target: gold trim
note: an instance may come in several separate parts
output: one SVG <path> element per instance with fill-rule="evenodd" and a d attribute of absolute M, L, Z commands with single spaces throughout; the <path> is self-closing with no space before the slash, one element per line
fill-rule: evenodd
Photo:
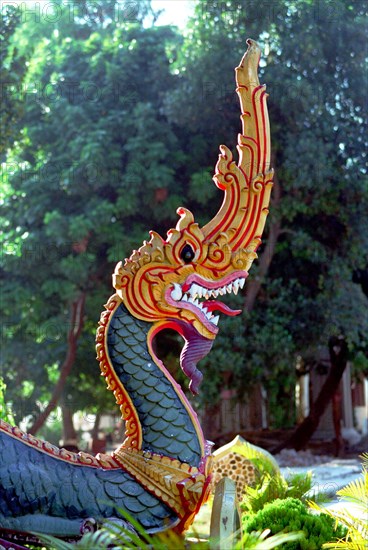
<path fill-rule="evenodd" d="M 122 302 L 121 298 L 117 294 L 113 294 L 105 305 L 106 311 L 102 312 L 96 335 L 96 350 L 102 376 L 104 377 L 109 390 L 113 391 L 117 403 L 120 407 L 121 414 L 125 424 L 125 439 L 122 446 L 128 447 L 132 447 L 140 449 L 142 445 L 142 429 L 137 411 L 127 391 L 117 375 L 110 359 L 107 341 L 108 331 L 113 315 Z"/>
<path fill-rule="evenodd" d="M 130 474 L 137 480 L 149 491 L 175 511 L 181 519 L 196 512 L 199 503 L 202 502 L 205 487 L 209 480 L 207 474 L 201 473 L 198 468 L 194 467 L 189 464 L 181 462 L 179 460 L 149 452 L 121 446 L 113 454 L 114 458 L 121 464 L 122 468 Z M 205 471 L 207 472 L 210 468 L 210 463 Z"/>
<path fill-rule="evenodd" d="M 40 439 L 23 431 L 16 426 L 12 426 L 4 421 L 0 419 L 0 430 L 11 437 L 28 446 L 48 455 L 53 458 L 64 461 L 76 466 L 87 466 L 95 468 L 114 469 L 120 469 L 120 466 L 110 454 L 100 453 L 95 456 L 84 452 L 74 453 L 63 448 L 59 448 L 46 441 Z"/>

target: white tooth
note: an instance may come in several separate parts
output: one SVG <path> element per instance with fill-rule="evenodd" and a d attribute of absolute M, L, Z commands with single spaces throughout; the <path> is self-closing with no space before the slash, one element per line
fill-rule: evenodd
<path fill-rule="evenodd" d="M 245 278 L 240 278 L 239 281 L 239 285 L 241 289 L 243 289 L 245 282 Z"/>
<path fill-rule="evenodd" d="M 196 286 L 197 285 L 192 285 L 189 291 L 191 297 L 194 298 L 195 298 L 197 293 Z"/>
<path fill-rule="evenodd" d="M 182 297 L 182 292 L 181 287 L 178 283 L 174 283 L 174 288 L 172 292 L 171 291 L 171 296 L 175 301 L 179 301 Z"/>
<path fill-rule="evenodd" d="M 216 298 L 218 295 L 218 291 L 216 290 L 212 290 L 212 296 Z"/>
<path fill-rule="evenodd" d="M 235 295 L 237 295 L 239 288 L 239 279 L 236 279 L 233 283 L 233 291 Z"/>
<path fill-rule="evenodd" d="M 232 284 L 230 284 L 226 286 L 226 289 L 229 294 L 232 292 Z"/>
<path fill-rule="evenodd" d="M 182 298 L 182 301 L 188 301 L 188 297 L 185 293 Z"/>
<path fill-rule="evenodd" d="M 225 292 L 224 291 L 224 290 L 225 289 L 221 288 L 217 290 L 219 291 L 218 292 L 221 296 L 225 294 L 224 293 L 226 293 L 226 289 Z"/>
<path fill-rule="evenodd" d="M 198 300 L 196 298 L 193 302 L 195 306 L 196 305 L 198 308 L 200 305 L 200 304 Z"/>
<path fill-rule="evenodd" d="M 208 312 L 206 315 L 207 319 L 210 320 L 214 317 L 213 316 L 211 312 Z"/>
<path fill-rule="evenodd" d="M 215 316 L 217 317 L 214 317 L 211 321 L 213 324 L 218 325 L 219 320 L 219 316 Z"/>
<path fill-rule="evenodd" d="M 205 295 L 204 293 L 204 298 L 207 300 L 210 296 L 210 291 L 206 290 Z"/>
<path fill-rule="evenodd" d="M 201 298 L 203 295 L 203 291 L 204 291 L 203 287 L 197 286 L 197 293 L 199 298 Z"/>
<path fill-rule="evenodd" d="M 202 310 L 204 314 L 207 314 L 208 311 L 206 307 L 201 307 Z"/>

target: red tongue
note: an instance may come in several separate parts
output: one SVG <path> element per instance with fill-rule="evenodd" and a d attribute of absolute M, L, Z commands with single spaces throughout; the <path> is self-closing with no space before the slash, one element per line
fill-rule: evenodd
<path fill-rule="evenodd" d="M 216 311 L 218 311 L 226 315 L 231 316 L 235 316 L 241 313 L 243 311 L 241 310 L 233 310 L 227 306 L 227 305 L 222 302 L 215 301 L 213 300 L 209 300 L 211 301 L 207 301 L 203 302 L 203 307 L 207 308 L 207 310 L 211 312 Z"/>

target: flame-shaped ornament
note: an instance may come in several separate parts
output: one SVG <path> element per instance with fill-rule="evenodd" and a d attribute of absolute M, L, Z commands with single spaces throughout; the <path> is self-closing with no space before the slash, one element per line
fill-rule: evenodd
<path fill-rule="evenodd" d="M 228 315 L 237 315 L 240 311 L 233 311 L 216 298 L 230 292 L 237 293 L 243 286 L 259 246 L 267 215 L 272 185 L 273 172 L 270 168 L 270 132 L 266 99 L 266 85 L 260 85 L 257 72 L 260 56 L 260 47 L 252 40 L 248 40 L 248 49 L 236 70 L 236 88 L 241 108 L 242 133 L 238 138 L 239 163 L 234 162 L 231 151 L 225 146 L 221 146 L 214 179 L 215 183 L 224 193 L 223 203 L 219 211 L 211 221 L 202 228 L 195 222 L 192 213 L 184 208 L 177 209 L 180 218 L 175 228 L 168 231 L 166 240 L 151 230 L 151 239 L 122 263 L 117 264 L 113 279 L 117 293 L 133 316 L 153 324 L 154 333 L 166 327 L 175 328 L 186 340 L 185 352 L 181 357 L 181 366 L 191 379 L 191 391 L 197 392 L 201 376 L 196 367 L 197 361 L 207 354 L 210 348 L 208 341 L 213 341 L 218 331 L 219 312 Z M 199 351 L 198 340 L 203 344 L 203 355 Z"/>

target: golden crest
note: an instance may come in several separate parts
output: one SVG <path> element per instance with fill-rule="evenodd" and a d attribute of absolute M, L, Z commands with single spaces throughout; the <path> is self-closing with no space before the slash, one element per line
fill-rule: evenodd
<path fill-rule="evenodd" d="M 273 173 L 270 169 L 270 134 L 267 110 L 265 86 L 259 84 L 257 70 L 261 51 L 255 42 L 248 40 L 248 49 L 236 71 L 236 84 L 241 107 L 242 132 L 238 139 L 239 163 L 235 163 L 231 151 L 225 146 L 221 146 L 214 179 L 218 188 L 224 191 L 223 204 L 214 218 L 202 228 L 194 221 L 193 213 L 184 208 L 178 208 L 179 220 L 175 228 L 168 231 L 166 241 L 154 231 L 150 233 L 151 239 L 125 261 L 117 265 L 113 278 L 114 287 L 131 314 L 143 320 L 162 326 L 169 326 L 181 332 L 183 323 L 189 323 L 205 338 L 213 340 L 218 332 L 218 311 L 227 315 L 237 315 L 239 310 L 233 311 L 222 303 L 212 299 L 230 292 L 236 292 L 243 286 L 259 245 L 268 211 Z"/>

